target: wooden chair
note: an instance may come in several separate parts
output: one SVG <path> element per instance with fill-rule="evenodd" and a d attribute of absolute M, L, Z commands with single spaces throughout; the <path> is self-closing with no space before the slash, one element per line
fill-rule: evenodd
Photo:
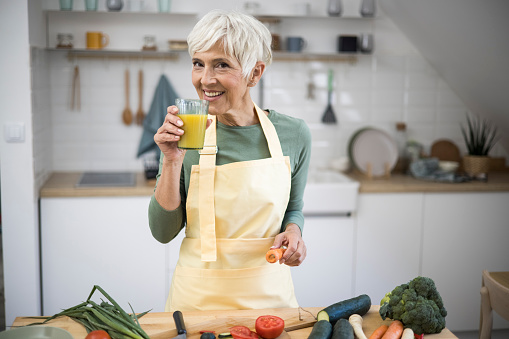
<path fill-rule="evenodd" d="M 494 310 L 502 317 L 507 320 L 509 320 L 509 272 L 489 272 L 485 269 L 482 273 L 481 304 L 480 331 L 479 329 L 480 339 L 490 339 L 491 335 L 493 319 L 492 314 L 492 310 Z"/>

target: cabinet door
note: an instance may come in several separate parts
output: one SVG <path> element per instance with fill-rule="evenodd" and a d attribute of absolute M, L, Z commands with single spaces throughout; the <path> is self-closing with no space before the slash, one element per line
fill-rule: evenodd
<path fill-rule="evenodd" d="M 333 303 L 352 297 L 353 248 L 354 244 L 353 237 L 354 222 L 352 218 L 340 217 L 312 216 L 306 216 L 303 236 L 307 249 L 307 256 L 301 266 L 292 268 L 292 274 L 296 296 L 300 306 L 305 307 L 327 306 Z"/>
<path fill-rule="evenodd" d="M 434 279 L 444 301 L 448 314 L 446 319 L 447 327 L 453 331 L 462 330 L 478 330 L 480 311 L 480 291 L 482 279 L 482 270 L 497 271 L 509 271 L 509 193 L 460 193 L 426 194 L 425 199 L 424 218 L 422 274 Z M 509 328 L 509 322 L 503 320 L 495 314 L 494 328 Z"/>
<path fill-rule="evenodd" d="M 41 198 L 41 233 L 43 304 L 43 314 L 52 315 L 64 309 L 78 304 L 85 300 L 94 285 L 99 285 L 126 310 L 130 310 L 129 302 L 136 312 L 149 311 L 163 311 L 169 288 L 168 261 L 168 246 L 159 243 L 152 237 L 148 224 L 148 206 L 150 197 L 96 197 L 92 198 Z M 97 292 L 95 301 L 100 301 L 101 294 Z"/>
<path fill-rule="evenodd" d="M 373 304 L 378 304 L 385 294 L 395 287 L 412 279 L 419 275 L 420 257 L 420 246 L 423 194 L 419 193 L 412 194 L 408 193 L 402 194 L 397 193 L 383 194 L 360 194 L 357 217 L 356 242 L 357 246 L 356 251 L 355 295 L 364 294 L 370 295 Z"/>

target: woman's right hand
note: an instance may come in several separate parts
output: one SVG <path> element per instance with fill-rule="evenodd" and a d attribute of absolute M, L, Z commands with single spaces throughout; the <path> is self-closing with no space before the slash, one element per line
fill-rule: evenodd
<path fill-rule="evenodd" d="M 182 120 L 177 116 L 178 112 L 178 108 L 174 105 L 167 108 L 167 114 L 162 125 L 158 130 L 154 137 L 154 140 L 164 155 L 164 158 L 169 161 L 182 161 L 186 151 L 177 147 L 177 143 L 184 131 L 180 128 L 183 124 Z"/>

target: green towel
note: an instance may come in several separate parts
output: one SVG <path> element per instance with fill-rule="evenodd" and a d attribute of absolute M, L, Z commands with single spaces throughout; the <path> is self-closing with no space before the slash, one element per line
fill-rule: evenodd
<path fill-rule="evenodd" d="M 138 150 L 137 157 L 139 157 L 143 154 L 149 152 L 154 152 L 159 155 L 159 149 L 154 140 L 154 136 L 163 123 L 167 112 L 167 107 L 175 104 L 175 100 L 178 96 L 166 76 L 162 75 L 157 86 L 149 111 L 143 122 L 143 131 Z"/>

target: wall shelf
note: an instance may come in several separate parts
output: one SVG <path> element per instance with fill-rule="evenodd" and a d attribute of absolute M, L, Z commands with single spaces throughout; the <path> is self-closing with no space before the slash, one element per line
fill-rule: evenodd
<path fill-rule="evenodd" d="M 50 48 L 45 49 L 49 51 L 66 52 L 69 61 L 73 61 L 77 59 L 114 59 L 147 60 L 177 60 L 183 54 L 187 56 L 187 50 L 170 51 L 116 50 L 109 50 L 105 49 L 101 50 L 79 49 Z M 276 62 L 284 61 L 289 62 L 310 61 L 333 62 L 341 62 L 356 63 L 359 54 L 351 53 L 323 54 L 315 53 L 301 53 L 278 51 L 273 51 L 273 61 Z"/>

